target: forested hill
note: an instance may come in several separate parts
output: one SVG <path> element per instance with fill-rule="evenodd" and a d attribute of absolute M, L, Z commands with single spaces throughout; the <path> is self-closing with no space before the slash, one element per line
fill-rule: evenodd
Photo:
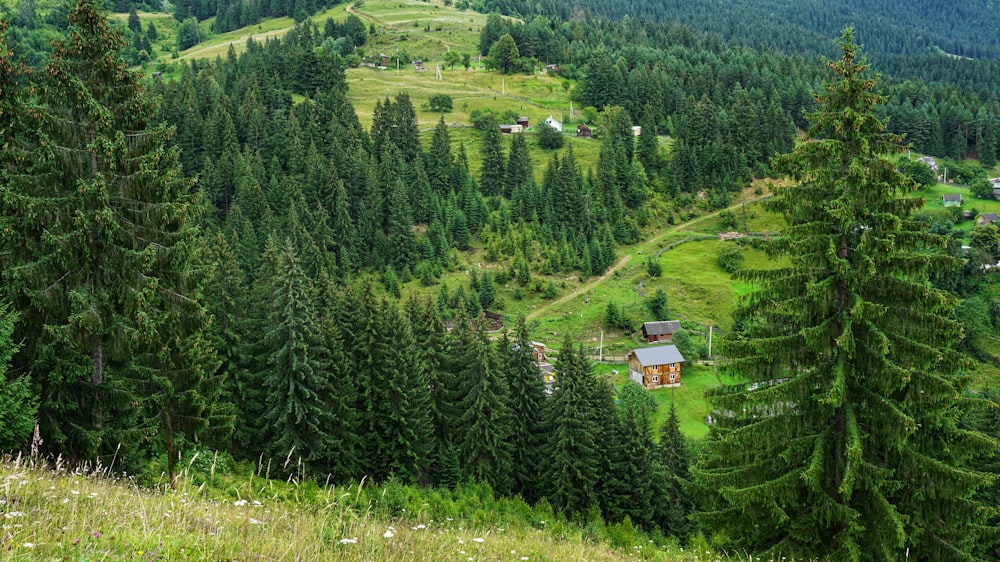
<path fill-rule="evenodd" d="M 529 15 L 538 13 L 560 20 L 570 20 L 584 16 L 617 20 L 677 22 L 696 31 L 715 35 L 725 41 L 792 54 L 814 57 L 818 55 L 832 56 L 834 47 L 832 41 L 846 25 L 854 25 L 858 39 L 879 69 L 889 75 L 902 78 L 919 78 L 927 82 L 942 82 L 982 90 L 1000 74 L 1000 37 L 995 31 L 1000 20 L 1000 11 L 991 1 L 945 2 L 933 0 L 867 2 L 859 0 L 837 2 L 778 0 L 675 0 L 668 2 L 619 0 L 581 0 L 571 3 L 548 0 L 536 2 L 521 0 L 485 0 L 483 8 L 507 14 Z"/>
<path fill-rule="evenodd" d="M 878 2 L 847 0 L 837 2 L 778 0 L 675 0 L 668 2 L 617 0 L 581 0 L 571 3 L 549 0 L 539 3 L 520 0 L 487 0 L 491 9 L 526 14 L 538 9 L 565 20 L 582 10 L 594 16 L 620 19 L 624 17 L 678 22 L 698 30 L 716 33 L 724 39 L 796 53 L 831 54 L 830 38 L 838 36 L 845 25 L 854 25 L 858 36 L 870 53 L 913 54 L 940 50 L 958 57 L 1000 59 L 1000 37 L 995 32 L 1000 12 L 993 2 L 986 0 L 971 0 L 960 2 L 945 2 L 938 0 L 886 0 Z"/>

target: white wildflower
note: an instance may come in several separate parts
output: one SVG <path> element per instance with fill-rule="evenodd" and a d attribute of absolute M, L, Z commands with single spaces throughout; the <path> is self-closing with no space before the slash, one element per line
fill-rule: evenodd
<path fill-rule="evenodd" d="M 80 494 L 79 490 L 73 489 L 75 490 L 71 490 L 71 494 L 75 495 L 79 495 Z"/>
<path fill-rule="evenodd" d="M 30 542 L 27 542 L 22 545 L 22 546 L 27 549 L 31 549 L 35 547 L 35 544 Z"/>
<path fill-rule="evenodd" d="M 357 538 L 344 538 L 340 540 L 340 544 L 356 544 L 357 542 Z"/>
<path fill-rule="evenodd" d="M 254 518 L 249 518 L 249 520 L 250 524 L 254 525 L 258 525 L 262 522 Z"/>
<path fill-rule="evenodd" d="M 254 499 L 253 504 L 256 507 L 261 507 L 263 504 L 259 501 Z"/>
<path fill-rule="evenodd" d="M 7 518 L 20 517 L 24 516 L 24 513 L 19 511 L 12 511 L 5 514 Z"/>
<path fill-rule="evenodd" d="M 478 537 L 474 538 L 472 540 L 477 543 L 483 543 L 485 539 Z"/>
<path fill-rule="evenodd" d="M 383 535 L 383 538 L 387 538 L 385 539 L 392 538 L 394 535 L 394 531 L 393 533 L 392 529 L 387 529 Z"/>
<path fill-rule="evenodd" d="M 244 499 L 242 499 L 234 501 L 234 506 L 238 507 L 242 507 L 246 505 L 247 505 L 248 501 Z"/>

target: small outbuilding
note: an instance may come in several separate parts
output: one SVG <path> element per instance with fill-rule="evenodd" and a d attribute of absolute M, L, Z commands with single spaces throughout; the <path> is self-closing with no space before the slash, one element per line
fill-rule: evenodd
<path fill-rule="evenodd" d="M 525 116 L 521 116 L 516 119 L 516 124 L 520 125 L 524 128 L 527 128 L 529 123 L 529 118 Z"/>
<path fill-rule="evenodd" d="M 582 124 L 577 127 L 576 136 L 580 138 L 592 138 L 592 131 L 586 124 Z"/>
<path fill-rule="evenodd" d="M 662 341 L 668 342 L 672 340 L 673 334 L 681 330 L 681 324 L 679 320 L 671 321 L 644 322 L 642 326 L 642 337 L 648 343 L 652 343 Z"/>
<path fill-rule="evenodd" d="M 545 119 L 545 123 L 549 125 L 553 129 L 558 132 L 562 133 L 562 125 L 559 121 L 554 119 L 554 117 L 550 116 Z"/>
<path fill-rule="evenodd" d="M 516 124 L 503 124 L 499 125 L 501 133 L 506 134 L 517 134 L 523 132 L 523 126 Z"/>
<path fill-rule="evenodd" d="M 944 207 L 954 207 L 961 206 L 963 202 L 962 194 L 944 194 L 942 197 L 942 203 Z"/>
<path fill-rule="evenodd" d="M 998 222 L 998 213 L 984 213 L 979 216 L 977 220 L 977 224 L 982 225 L 994 224 Z"/>

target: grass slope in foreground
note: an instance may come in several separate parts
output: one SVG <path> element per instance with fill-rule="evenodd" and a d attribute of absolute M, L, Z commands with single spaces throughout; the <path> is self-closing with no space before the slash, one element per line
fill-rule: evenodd
<path fill-rule="evenodd" d="M 35 467 L 31 461 L 0 460 L 0 560 L 364 560 L 513 560 L 517 561 L 600 560 L 692 560 L 691 551 L 660 539 L 655 542 L 626 523 L 607 527 L 600 521 L 581 526 L 564 522 L 546 504 L 533 508 L 519 500 L 497 500 L 486 485 L 467 485 L 455 491 L 411 488 L 390 482 L 387 486 L 320 487 L 308 480 L 288 483 L 249 475 L 244 483 L 234 482 L 233 476 L 215 472 L 213 462 L 201 462 L 202 471 L 194 474 L 199 463 L 192 462 L 175 492 L 142 490 L 131 483 L 76 471 Z M 701 545 L 702 558 L 716 559 Z"/>

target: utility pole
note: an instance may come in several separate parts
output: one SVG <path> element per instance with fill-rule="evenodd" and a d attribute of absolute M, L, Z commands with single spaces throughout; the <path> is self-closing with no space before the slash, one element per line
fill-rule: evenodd
<path fill-rule="evenodd" d="M 710 324 L 709 328 L 708 339 L 708 355 L 711 359 L 712 355 L 712 340 L 713 328 Z"/>
<path fill-rule="evenodd" d="M 599 357 L 599 362 L 603 361 L 603 330 L 602 328 L 600 336 Z"/>

